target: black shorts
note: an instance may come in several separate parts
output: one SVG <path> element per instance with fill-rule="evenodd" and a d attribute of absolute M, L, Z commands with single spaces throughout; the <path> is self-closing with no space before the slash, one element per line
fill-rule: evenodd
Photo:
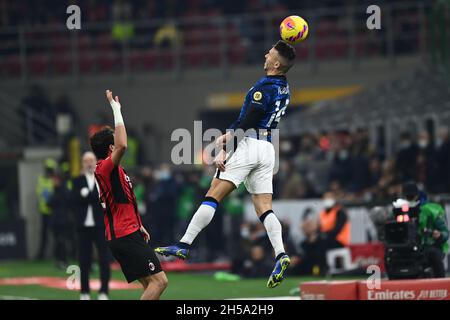
<path fill-rule="evenodd" d="M 130 283 L 136 280 L 161 272 L 162 270 L 160 263 L 152 247 L 145 241 L 143 236 L 140 231 L 138 231 L 126 236 L 108 241 L 109 246 L 115 259 L 117 260 L 128 283 Z"/>

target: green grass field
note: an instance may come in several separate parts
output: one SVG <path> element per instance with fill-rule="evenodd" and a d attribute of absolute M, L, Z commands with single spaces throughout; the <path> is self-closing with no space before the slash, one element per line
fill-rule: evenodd
<path fill-rule="evenodd" d="M 161 299 L 173 299 L 178 300 L 247 298 L 256 297 L 266 297 L 289 296 L 289 292 L 293 289 L 298 287 L 299 283 L 303 281 L 312 280 L 312 278 L 288 277 L 281 286 L 273 289 L 266 288 L 266 278 L 258 279 L 248 279 L 230 282 L 218 281 L 214 279 L 213 275 L 193 273 L 168 273 L 169 287 L 163 295 Z M 18 286 L 6 285 L 0 285 L 0 299 L 18 299 L 22 298 L 43 299 L 58 299 L 68 300 L 79 299 L 79 295 L 78 291 L 62 289 L 49 288 L 37 285 L 22 285 Z M 40 276 L 46 276 L 67 278 L 68 276 L 65 271 L 56 269 L 52 263 L 48 262 L 9 262 L 0 264 L 0 279 L 5 278 L 10 278 Z M 119 299 L 123 300 L 134 299 L 139 299 L 142 289 L 134 289 L 132 290 L 111 290 L 110 295 L 110 299 Z M 120 271 L 112 271 L 112 279 L 125 280 Z M 93 272 L 92 278 L 98 278 L 97 272 Z M 92 298 L 96 299 L 96 293 L 93 293 Z"/>

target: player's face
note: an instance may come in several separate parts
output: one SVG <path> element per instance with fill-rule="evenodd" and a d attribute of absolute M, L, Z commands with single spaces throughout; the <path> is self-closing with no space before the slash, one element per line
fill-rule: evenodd
<path fill-rule="evenodd" d="M 278 57 L 278 53 L 276 49 L 272 47 L 265 56 L 265 60 L 264 69 L 266 71 L 268 71 L 276 69 L 279 64 Z"/>

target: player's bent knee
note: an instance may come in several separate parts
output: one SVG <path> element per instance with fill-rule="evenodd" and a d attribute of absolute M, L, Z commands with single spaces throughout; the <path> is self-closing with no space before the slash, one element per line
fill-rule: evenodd
<path fill-rule="evenodd" d="M 168 285 L 168 279 L 165 273 L 163 271 L 152 276 L 151 277 L 151 282 L 157 286 L 162 290 L 166 289 Z"/>

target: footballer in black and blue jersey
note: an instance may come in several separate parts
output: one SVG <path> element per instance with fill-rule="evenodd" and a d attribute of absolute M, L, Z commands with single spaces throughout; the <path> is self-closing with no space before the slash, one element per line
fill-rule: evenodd
<path fill-rule="evenodd" d="M 281 118 L 285 114 L 290 98 L 290 93 L 288 81 L 285 75 L 267 75 L 258 80 L 252 88 L 248 91 L 238 118 L 228 129 L 234 129 L 241 128 L 245 130 L 251 129 L 260 130 L 270 130 L 276 128 Z"/>
<path fill-rule="evenodd" d="M 266 75 L 256 82 L 254 86 L 248 91 L 238 118 L 229 128 L 225 134 L 214 141 L 221 149 L 214 162 L 217 168 L 217 172 L 203 201 L 193 217 L 184 235 L 177 244 L 165 247 L 156 248 L 155 251 L 160 254 L 185 259 L 189 256 L 190 246 L 202 229 L 210 223 L 219 204 L 222 200 L 242 183 L 251 194 L 256 213 L 263 224 L 273 248 L 276 262 L 272 272 L 267 283 L 267 287 L 274 288 L 282 282 L 291 259 L 285 252 L 282 237 L 282 226 L 272 210 L 272 182 L 275 163 L 275 149 L 271 141 L 271 131 L 276 128 L 289 103 L 290 91 L 286 77 L 286 73 L 294 64 L 296 55 L 295 50 L 291 45 L 283 41 L 278 41 L 265 56 L 264 68 Z M 238 132 L 243 130 L 245 134 L 242 138 Z"/>

